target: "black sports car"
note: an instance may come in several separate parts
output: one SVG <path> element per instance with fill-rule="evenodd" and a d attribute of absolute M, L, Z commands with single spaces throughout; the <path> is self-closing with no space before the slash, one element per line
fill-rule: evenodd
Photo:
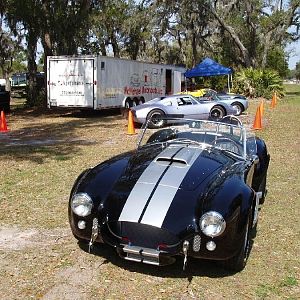
<path fill-rule="evenodd" d="M 237 118 L 229 116 L 220 122 L 197 120 L 174 119 L 168 127 L 159 130 L 147 129 L 147 121 L 141 132 L 137 149 L 117 156 L 83 172 L 76 181 L 71 191 L 69 205 L 69 220 L 73 234 L 79 241 L 89 241 L 90 248 L 95 242 L 110 244 L 123 259 L 149 264 L 162 265 L 173 263 L 178 255 L 184 256 L 183 267 L 185 267 L 188 257 L 222 261 L 225 267 L 238 271 L 243 269 L 249 254 L 250 232 L 257 222 L 259 204 L 263 203 L 266 193 L 266 176 L 270 157 L 264 141 L 256 137 L 248 135 L 245 129 Z"/>

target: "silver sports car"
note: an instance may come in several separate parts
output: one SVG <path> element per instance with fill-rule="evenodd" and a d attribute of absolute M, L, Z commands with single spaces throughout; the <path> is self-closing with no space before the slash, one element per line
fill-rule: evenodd
<path fill-rule="evenodd" d="M 248 108 L 248 99 L 244 96 L 239 94 L 225 93 L 218 93 L 215 91 L 211 89 L 207 89 L 204 94 L 203 97 L 208 97 L 214 100 L 224 102 L 231 106 L 233 106 L 237 111 L 235 115 L 239 116 L 240 115 Z M 201 99 L 201 97 L 198 98 Z"/>
<path fill-rule="evenodd" d="M 236 109 L 226 103 L 212 100 L 210 101 L 206 98 L 199 100 L 190 95 L 179 94 L 165 97 L 156 98 L 145 103 L 131 108 L 134 118 L 134 122 L 139 123 L 143 123 L 147 120 L 150 119 L 151 124 L 149 125 L 153 128 L 159 128 L 165 125 L 166 120 L 162 117 L 167 116 L 181 118 L 197 119 L 208 120 L 206 119 L 217 120 L 222 118 L 226 115 L 236 115 Z"/>

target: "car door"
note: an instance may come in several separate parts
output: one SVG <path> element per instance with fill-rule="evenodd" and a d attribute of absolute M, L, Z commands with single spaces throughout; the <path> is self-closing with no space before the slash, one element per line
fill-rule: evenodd
<path fill-rule="evenodd" d="M 177 102 L 178 110 L 179 112 L 185 116 L 183 117 L 194 119 L 207 119 L 208 117 L 209 112 L 209 108 L 206 104 L 199 101 L 198 101 L 192 97 L 188 96 L 181 96 L 176 98 Z"/>
<path fill-rule="evenodd" d="M 175 106 L 178 112 L 179 115 L 180 113 L 183 117 L 188 118 L 193 118 L 194 110 L 193 108 L 194 104 L 191 98 L 187 96 L 183 95 L 178 95 L 175 100 Z"/>

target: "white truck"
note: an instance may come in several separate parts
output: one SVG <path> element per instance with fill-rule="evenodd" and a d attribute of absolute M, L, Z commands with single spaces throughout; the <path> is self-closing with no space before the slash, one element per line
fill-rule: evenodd
<path fill-rule="evenodd" d="M 184 76 L 185 68 L 178 66 L 166 65 L 135 61 L 104 56 L 47 56 L 47 97 L 48 107 L 63 107 L 98 110 L 106 108 L 112 108 L 123 107 L 128 108 L 145 102 L 156 97 L 176 93 L 181 91 L 181 85 L 184 80 Z"/>

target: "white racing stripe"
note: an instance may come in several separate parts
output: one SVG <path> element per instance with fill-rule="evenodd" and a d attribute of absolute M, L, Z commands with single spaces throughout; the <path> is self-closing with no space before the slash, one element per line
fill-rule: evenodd
<path fill-rule="evenodd" d="M 177 164 L 172 164 L 169 168 L 156 189 L 141 221 L 141 223 L 150 225 L 158 227 L 161 227 L 178 189 L 190 168 L 202 151 L 201 149 L 193 148 L 183 148 L 183 150 L 189 150 L 191 158 L 187 166 L 183 168 L 176 165 Z M 182 151 L 173 158 L 175 159 L 180 155 Z M 187 155 L 186 151 L 185 151 L 184 155 Z"/>
<path fill-rule="evenodd" d="M 164 165 L 156 163 L 157 156 L 149 165 L 144 171 L 133 188 L 124 206 L 118 221 L 138 222 L 138 221 L 149 198 L 155 186 L 165 170 L 167 169 L 168 165 Z M 173 156 L 178 150 L 178 148 L 167 148 L 159 154 L 158 157 L 162 156 L 165 157 Z"/>
<path fill-rule="evenodd" d="M 157 156 L 149 165 L 142 174 L 132 190 L 124 206 L 118 221 L 138 222 L 141 218 L 141 223 L 159 227 L 161 226 L 177 191 L 181 183 L 192 165 L 201 153 L 203 150 L 196 148 L 180 147 L 168 147 Z M 169 159 L 170 163 L 168 164 L 162 164 L 156 161 L 159 159 Z M 174 160 L 187 162 L 183 164 L 175 162 L 171 163 Z"/>

